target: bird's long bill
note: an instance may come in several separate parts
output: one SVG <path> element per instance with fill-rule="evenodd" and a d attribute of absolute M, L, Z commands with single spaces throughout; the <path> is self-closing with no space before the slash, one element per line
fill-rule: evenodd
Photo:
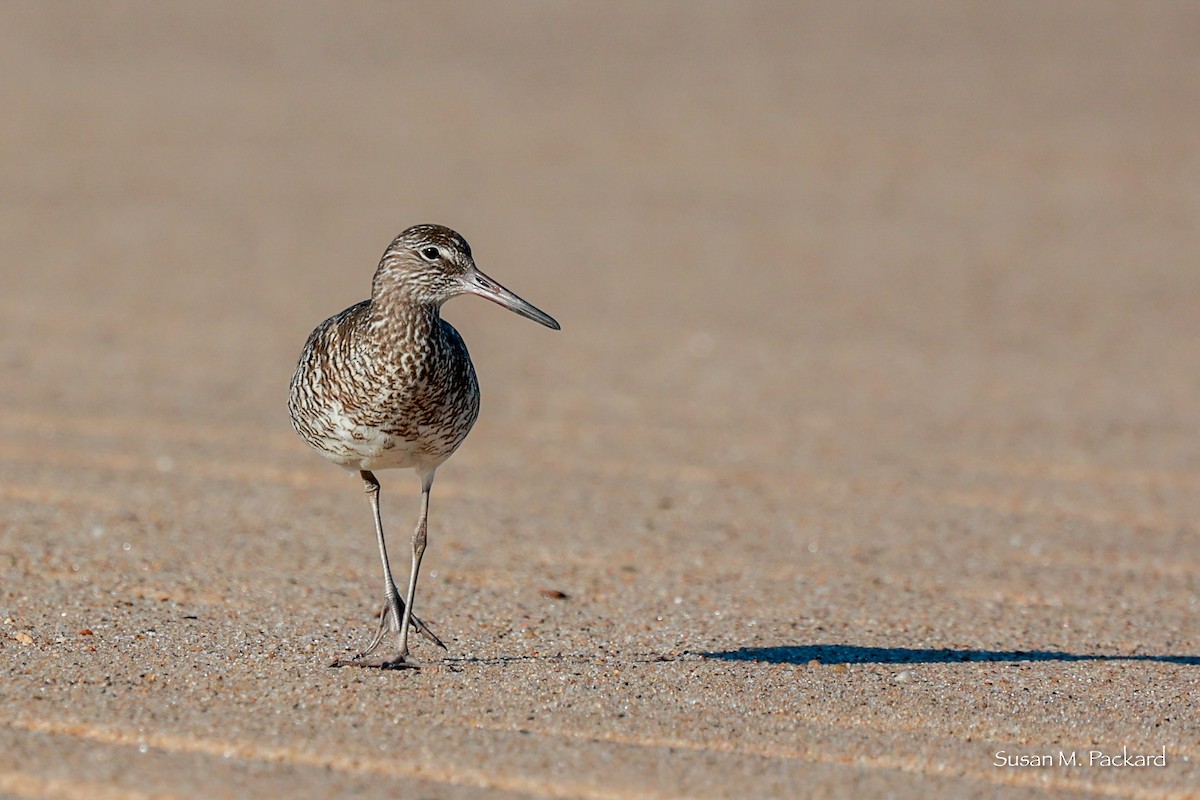
<path fill-rule="evenodd" d="M 505 288 L 475 268 L 465 276 L 465 290 L 486 298 L 522 316 L 555 330 L 560 330 L 560 325 L 555 319 Z"/>

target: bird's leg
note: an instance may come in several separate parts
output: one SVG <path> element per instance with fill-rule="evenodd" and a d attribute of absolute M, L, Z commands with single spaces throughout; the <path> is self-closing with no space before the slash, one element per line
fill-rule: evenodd
<path fill-rule="evenodd" d="M 337 660 L 332 666 L 350 665 L 381 666 L 386 662 L 363 661 L 377 649 L 389 631 L 398 632 L 402 626 L 401 619 L 407 622 L 409 615 L 405 614 L 405 607 L 391 573 L 383 532 L 379 500 L 380 484 L 371 471 L 363 470 L 359 472 L 363 480 L 372 508 L 384 574 L 385 590 L 385 602 L 380 615 L 380 625 L 370 644 L 362 651 L 348 661 Z M 413 616 L 412 625 L 429 640 L 443 649 L 447 646 L 421 621 Z"/>
<path fill-rule="evenodd" d="M 415 598 L 415 593 L 419 570 L 427 539 L 427 522 L 430 492 L 434 475 L 431 471 L 422 475 L 422 491 L 420 515 L 412 537 L 412 561 L 406 601 L 406 605 L 408 613 L 404 615 L 400 631 L 400 652 L 397 660 L 403 662 L 409 655 L 408 640 L 410 621 L 415 622 L 415 618 L 411 614 Z"/>
<path fill-rule="evenodd" d="M 344 664 L 363 665 L 375 665 L 364 660 L 379 647 L 390 628 L 401 618 L 403 609 L 397 588 L 391 573 L 382 524 L 379 497 L 381 489 L 378 481 L 371 471 L 361 469 L 360 474 L 364 482 L 364 487 L 371 505 L 384 574 L 385 603 L 380 615 L 380 625 L 375 635 L 367 647 L 348 661 L 336 661 L 333 666 L 340 666 Z"/>

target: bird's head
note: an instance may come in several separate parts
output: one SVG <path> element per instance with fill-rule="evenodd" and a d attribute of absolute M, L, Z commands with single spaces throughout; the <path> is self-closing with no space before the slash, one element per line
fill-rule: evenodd
<path fill-rule="evenodd" d="M 396 298 L 413 305 L 438 306 L 455 296 L 469 293 L 484 297 L 523 316 L 555 330 L 561 329 L 559 324 L 550 316 L 508 290 L 479 270 L 473 259 L 470 246 L 460 234 L 442 225 L 424 224 L 410 227 L 395 238 L 383 255 L 373 281 L 373 299 Z"/>

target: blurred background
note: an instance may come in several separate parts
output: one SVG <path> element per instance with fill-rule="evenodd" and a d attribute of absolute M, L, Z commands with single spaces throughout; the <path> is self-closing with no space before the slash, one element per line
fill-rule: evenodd
<path fill-rule="evenodd" d="M 538 702 L 524 671 L 557 666 L 536 653 L 675 654 L 821 645 L 911 651 L 1197 654 L 1200 427 L 1200 7 L 1193 3 L 1069 2 L 127 2 L 0 3 L 0 551 L 2 616 L 34 642 L 6 643 L 31 681 L 69 658 L 136 688 L 151 668 L 170 697 L 188 699 L 179 663 L 230 675 L 231 653 L 318 668 L 269 683 L 328 691 L 321 664 L 368 633 L 378 577 L 369 519 L 357 482 L 310 453 L 288 427 L 286 388 L 305 337 L 320 320 L 367 296 L 377 259 L 396 232 L 422 221 L 462 231 L 483 270 L 563 323 L 556 334 L 473 297 L 443 308 L 470 346 L 484 391 L 481 421 L 436 485 L 422 611 L 458 655 L 532 659 L 490 676 L 519 727 Z M 918 763 L 928 763 L 934 728 L 968 750 L 989 737 L 1130 743 L 1131 729 L 1194 750 L 1196 715 L 1155 706 L 1188 680 L 1140 662 L 1116 666 L 1163 690 L 1100 713 L 1115 687 L 1091 683 L 1026 714 L 1027 738 L 1009 732 L 1009 698 L 975 706 L 976 672 L 946 678 L 936 702 L 904 694 L 894 709 Z M 693 690 L 711 719 L 730 718 L 715 677 L 665 662 L 624 679 Z M 384 475 L 385 509 L 401 553 L 418 491 L 413 477 Z M 805 713 L 837 731 L 861 683 L 840 694 L 813 689 Z M 63 716 L 138 719 L 141 712 L 62 689 Z M 808 658 L 773 649 L 799 667 L 780 692 L 864 677 L 800 674 Z M 732 717 L 784 747 L 799 739 L 741 708 Z M 262 686 L 226 687 L 227 711 L 272 701 Z M 618 729 L 652 731 L 676 706 L 663 699 Z M 185 715 L 174 727 L 200 735 L 225 728 Z M 295 738 L 339 723 L 296 715 Z M 470 683 L 462 706 L 429 704 L 444 720 L 470 710 Z M 891 753 L 898 740 L 882 737 L 850 751 Z M 1054 663 L 1045 670 L 1089 676 L 1093 664 Z M 717 662 L 744 683 L 769 673 Z M 412 697 L 454 677 L 412 679 Z M 117 633 L 154 627 L 172 635 L 120 639 Z M 80 628 L 118 649 L 80 647 Z M 582 714 L 569 724 L 603 727 L 609 717 Z M 1083 735 L 1060 719 L 1095 720 Z"/>
<path fill-rule="evenodd" d="M 764 449 L 805 464 L 813 427 L 850 413 L 869 425 L 898 413 L 933 435 L 995 436 L 1080 458 L 1144 427 L 1169 425 L 1195 406 L 1198 210 L 1196 11 L 1185 5 L 860 3 L 529 3 L 176 3 L 6 4 L 3 13 L 2 238 L 2 406 L 17 411 L 166 417 L 284 432 L 282 397 L 298 349 L 315 322 L 365 296 L 376 260 L 394 233 L 420 220 L 456 226 L 475 246 L 481 266 L 562 319 L 565 334 L 553 337 L 475 303 L 458 300 L 445 311 L 465 332 L 483 377 L 488 418 L 587 419 L 705 435 L 704 462 L 733 462 Z M 502 375 L 531 383 L 531 391 L 489 390 Z"/>

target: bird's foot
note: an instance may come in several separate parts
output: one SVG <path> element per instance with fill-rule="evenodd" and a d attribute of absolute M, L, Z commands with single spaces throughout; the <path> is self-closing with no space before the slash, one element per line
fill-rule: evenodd
<path fill-rule="evenodd" d="M 380 614 L 380 626 L 374 638 L 368 648 L 359 656 L 369 654 L 377 648 L 389 630 L 397 635 L 401 629 L 402 618 L 405 608 L 404 601 L 400 599 L 398 593 L 393 589 L 394 594 L 386 598 Z M 424 622 L 414 615 L 411 619 L 412 627 L 429 641 L 443 650 L 448 651 L 447 647 L 431 630 Z"/>
<path fill-rule="evenodd" d="M 389 633 L 398 634 L 401 628 L 401 621 L 397 613 L 403 613 L 404 603 L 396 596 L 387 598 L 380 613 L 380 622 L 378 630 L 366 648 L 349 659 L 338 659 L 331 664 L 332 667 L 350 666 L 359 666 L 389 669 L 419 668 L 421 665 L 411 660 L 407 653 L 407 643 L 402 643 L 404 655 L 389 659 L 379 657 L 371 658 Z M 418 618 L 414 616 L 411 619 L 412 626 L 428 640 L 443 650 L 448 650 L 445 644 Z"/>
<path fill-rule="evenodd" d="M 416 630 L 430 642 L 444 651 L 448 651 L 447 646 L 418 618 L 414 616 L 411 618 L 412 624 Z"/>

